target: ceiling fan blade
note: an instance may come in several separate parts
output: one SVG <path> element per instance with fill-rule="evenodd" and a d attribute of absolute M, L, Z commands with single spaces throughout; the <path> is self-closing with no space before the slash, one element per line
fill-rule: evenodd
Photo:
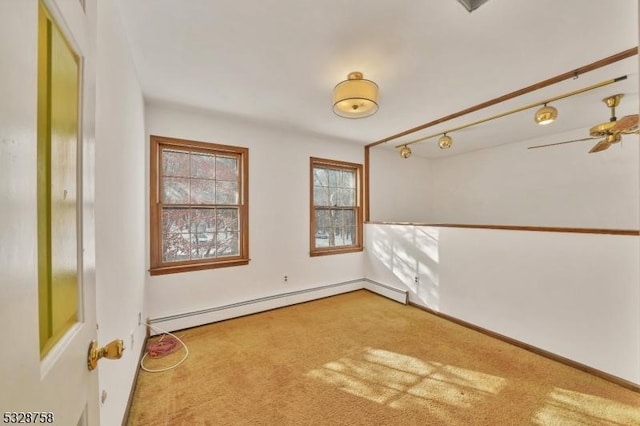
<path fill-rule="evenodd" d="M 587 137 L 589 138 L 584 138 L 566 141 L 562 142 L 547 144 L 533 146 L 526 148 L 529 149 L 534 149 L 547 147 L 565 144 L 590 140 L 597 139 L 592 137 Z"/>
<path fill-rule="evenodd" d="M 616 132 L 627 133 L 632 133 L 638 130 L 639 117 L 638 113 L 633 115 L 628 115 L 618 120 L 612 128 L 612 131 Z"/>
<path fill-rule="evenodd" d="M 609 142 L 607 138 L 601 140 L 593 146 L 589 152 L 590 153 L 595 153 L 606 150 L 607 149 L 611 146 L 611 142 Z"/>

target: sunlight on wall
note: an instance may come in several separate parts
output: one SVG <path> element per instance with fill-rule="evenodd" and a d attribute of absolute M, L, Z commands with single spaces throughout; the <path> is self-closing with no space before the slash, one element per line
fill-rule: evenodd
<path fill-rule="evenodd" d="M 320 368 L 309 371 L 307 376 L 337 387 L 342 391 L 397 409 L 417 407 L 433 411 L 431 414 L 447 419 L 454 415 L 457 409 L 468 408 L 497 393 L 506 385 L 506 380 L 500 377 L 437 362 L 425 361 L 406 355 L 375 348 L 365 348 L 358 358 L 343 358 L 327 363 Z"/>
<path fill-rule="evenodd" d="M 376 259 L 387 269 L 393 273 L 399 280 L 407 285 L 411 288 L 413 281 L 415 266 L 415 262 L 406 254 L 406 250 L 410 247 L 403 248 L 401 241 L 392 237 L 392 233 L 377 226 L 370 235 L 370 238 L 373 242 L 373 253 Z M 398 228 L 395 226 L 390 226 L 390 232 L 394 228 Z"/>
<path fill-rule="evenodd" d="M 439 234 L 439 229 L 430 227 L 420 227 L 414 226 L 413 230 L 416 235 L 416 248 L 418 252 L 425 255 L 419 257 L 418 269 L 420 280 L 420 285 L 416 294 L 424 304 L 432 309 L 439 311 L 440 305 L 440 286 L 439 267 L 440 259 Z"/>
<path fill-rule="evenodd" d="M 630 425 L 637 424 L 639 408 L 597 396 L 572 391 L 564 389 L 554 388 L 546 400 L 546 404 L 533 418 L 534 424 L 543 425 L 555 424 L 570 425 Z"/>
<path fill-rule="evenodd" d="M 438 266 L 440 257 L 439 248 L 439 228 L 408 225 L 367 225 L 369 243 L 372 247 L 372 261 L 388 270 L 428 307 L 438 311 L 440 304 L 440 299 Z M 418 283 L 414 278 L 418 276 Z"/>

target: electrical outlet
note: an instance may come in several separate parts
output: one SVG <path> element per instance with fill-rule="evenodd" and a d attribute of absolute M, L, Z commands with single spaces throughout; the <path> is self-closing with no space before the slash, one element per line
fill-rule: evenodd
<path fill-rule="evenodd" d="M 414 278 L 414 282 L 417 283 L 419 282 L 419 280 L 418 276 L 415 276 Z"/>
<path fill-rule="evenodd" d="M 142 315 L 140 311 L 138 314 L 138 326 L 141 326 L 142 322 Z"/>
<path fill-rule="evenodd" d="M 286 275 L 284 275 L 283 280 L 284 282 L 288 282 L 288 276 Z"/>

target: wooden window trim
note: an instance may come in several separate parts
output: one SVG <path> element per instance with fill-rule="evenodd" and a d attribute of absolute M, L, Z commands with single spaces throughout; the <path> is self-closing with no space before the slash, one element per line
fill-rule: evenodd
<path fill-rule="evenodd" d="M 151 275 L 159 275 L 234 266 L 245 265 L 249 263 L 249 233 L 248 212 L 249 204 L 248 175 L 249 153 L 247 148 L 151 135 L 150 160 L 150 267 L 149 271 Z M 232 154 L 239 156 L 240 171 L 239 210 L 240 252 L 238 256 L 219 258 L 211 258 L 172 262 L 162 262 L 162 228 L 160 194 L 160 182 L 161 160 L 160 155 L 162 147 L 173 147 L 177 149 L 189 149 L 196 152 Z"/>
<path fill-rule="evenodd" d="M 310 224 L 309 233 L 310 257 L 359 252 L 363 251 L 363 195 L 362 184 L 363 168 L 361 164 L 320 158 L 314 157 L 310 157 Z M 354 245 L 333 247 L 315 247 L 315 234 L 316 224 L 315 219 L 314 186 L 314 166 L 325 166 L 343 169 L 353 169 L 356 173 L 356 203 L 355 207 L 356 213 L 356 241 Z"/>

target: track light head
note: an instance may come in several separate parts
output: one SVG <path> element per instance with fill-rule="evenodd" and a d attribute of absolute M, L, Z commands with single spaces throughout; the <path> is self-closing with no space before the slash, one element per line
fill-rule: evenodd
<path fill-rule="evenodd" d="M 452 145 L 453 141 L 451 137 L 450 137 L 445 133 L 439 140 L 438 144 L 439 144 L 440 149 L 449 149 Z"/>
<path fill-rule="evenodd" d="M 534 118 L 536 123 L 540 125 L 546 125 L 552 123 L 557 118 L 558 112 L 556 108 L 551 106 L 547 106 L 545 103 L 544 106 L 538 110 L 535 114 Z"/>
<path fill-rule="evenodd" d="M 402 158 L 406 159 L 410 157 L 412 153 L 411 149 L 406 145 L 404 145 L 400 150 L 400 154 Z"/>

